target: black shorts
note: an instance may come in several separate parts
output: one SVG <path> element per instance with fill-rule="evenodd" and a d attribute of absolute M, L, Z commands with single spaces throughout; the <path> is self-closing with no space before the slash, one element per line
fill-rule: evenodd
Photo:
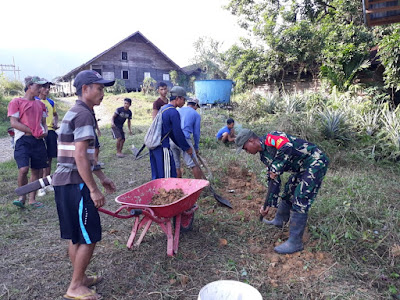
<path fill-rule="evenodd" d="M 82 184 L 72 184 L 61 186 L 54 186 L 55 194 L 55 199 L 59 218 L 61 238 L 71 240 L 73 244 L 92 244 L 100 241 L 102 232 L 99 213 L 90 197 L 90 193 L 86 185 Z"/>
<path fill-rule="evenodd" d="M 112 127 L 113 138 L 115 139 L 119 139 L 120 138 L 124 140 L 125 140 L 125 134 L 122 128 L 116 127 Z"/>
<path fill-rule="evenodd" d="M 33 169 L 42 169 L 48 167 L 47 158 L 47 152 L 44 140 L 42 139 L 36 139 L 35 137 L 31 136 L 24 135 L 16 141 L 14 153 L 14 159 L 16 160 L 18 168 L 26 167 L 30 167 Z"/>
<path fill-rule="evenodd" d="M 49 129 L 48 134 L 45 139 L 46 143 L 47 150 L 47 154 L 48 158 L 53 158 L 57 157 L 57 140 L 58 136 L 56 132 L 54 130 L 50 130 Z"/>

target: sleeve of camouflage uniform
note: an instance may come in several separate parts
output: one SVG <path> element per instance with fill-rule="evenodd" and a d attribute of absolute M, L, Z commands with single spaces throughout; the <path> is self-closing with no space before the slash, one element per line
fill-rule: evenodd
<path fill-rule="evenodd" d="M 273 133 L 268 134 L 265 141 L 265 145 L 276 148 L 277 150 L 276 154 L 270 166 L 270 171 L 279 175 L 283 173 L 284 168 L 287 164 L 293 147 L 293 145 L 288 138 L 283 135 L 276 132 L 271 132 Z"/>

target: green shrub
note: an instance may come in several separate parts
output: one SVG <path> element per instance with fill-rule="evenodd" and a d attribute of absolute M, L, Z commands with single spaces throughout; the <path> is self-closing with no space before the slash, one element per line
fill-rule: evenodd
<path fill-rule="evenodd" d="M 8 96 L 13 96 L 22 95 L 24 92 L 24 86 L 20 81 L 16 80 L 11 80 L 7 78 L 6 78 L 4 74 L 0 74 L 0 94 L 2 94 Z"/>
<path fill-rule="evenodd" d="M 119 94 L 126 93 L 127 92 L 125 84 L 125 81 L 122 79 L 117 79 L 116 78 L 115 83 L 113 86 L 109 87 L 106 88 L 106 92 L 111 93 L 117 95 L 115 94 Z"/>
<path fill-rule="evenodd" d="M 142 87 L 142 93 L 146 95 L 155 95 L 156 89 L 156 87 L 157 81 L 150 77 L 144 79 Z"/>

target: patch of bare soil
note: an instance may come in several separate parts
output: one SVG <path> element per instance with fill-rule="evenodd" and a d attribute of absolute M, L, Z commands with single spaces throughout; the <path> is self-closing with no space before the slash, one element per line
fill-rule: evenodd
<path fill-rule="evenodd" d="M 268 231 L 266 236 L 258 238 L 248 239 L 249 251 L 253 254 L 259 255 L 262 260 L 268 263 L 267 269 L 265 271 L 268 276 L 265 283 L 275 288 L 289 281 L 311 281 L 313 278 L 322 276 L 326 272 L 334 265 L 334 261 L 328 253 L 319 251 L 313 253 L 311 249 L 314 244 L 310 241 L 310 237 L 307 228 L 303 237 L 305 249 L 300 252 L 288 255 L 280 255 L 274 252 L 274 247 L 287 240 L 289 236 L 289 229 L 287 225 L 282 229 L 274 227 L 270 227 L 260 223 L 260 226 L 265 226 Z M 263 204 L 267 190 L 262 184 L 258 182 L 256 175 L 248 170 L 237 165 L 231 165 L 227 172 L 230 176 L 223 179 L 222 181 L 226 189 L 218 191 L 225 197 L 232 202 L 234 218 L 243 222 L 259 217 L 259 209 Z M 277 209 L 271 208 L 266 218 L 272 220 Z"/>
<path fill-rule="evenodd" d="M 184 196 L 185 196 L 184 192 L 180 189 L 172 189 L 168 190 L 168 191 L 163 188 L 158 189 L 158 193 L 153 195 L 152 198 L 151 204 L 154 205 L 165 205 L 170 204 L 178 200 Z"/>

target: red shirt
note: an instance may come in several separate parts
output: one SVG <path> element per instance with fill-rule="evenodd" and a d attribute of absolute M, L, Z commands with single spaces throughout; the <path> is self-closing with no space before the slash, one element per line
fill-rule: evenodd
<path fill-rule="evenodd" d="M 165 101 L 160 98 L 157 99 L 157 100 L 153 102 L 153 109 L 157 110 L 161 110 L 159 109 L 166 104 L 167 104 Z"/>
<path fill-rule="evenodd" d="M 33 136 L 37 138 L 43 134 L 44 130 L 42 123 L 42 118 L 47 116 L 46 110 L 46 106 L 40 101 L 34 100 L 28 100 L 21 98 L 15 98 L 8 104 L 8 117 L 15 117 L 19 119 L 21 123 L 29 127 L 31 131 Z M 16 135 L 16 140 L 23 135 L 23 134 Z"/>

